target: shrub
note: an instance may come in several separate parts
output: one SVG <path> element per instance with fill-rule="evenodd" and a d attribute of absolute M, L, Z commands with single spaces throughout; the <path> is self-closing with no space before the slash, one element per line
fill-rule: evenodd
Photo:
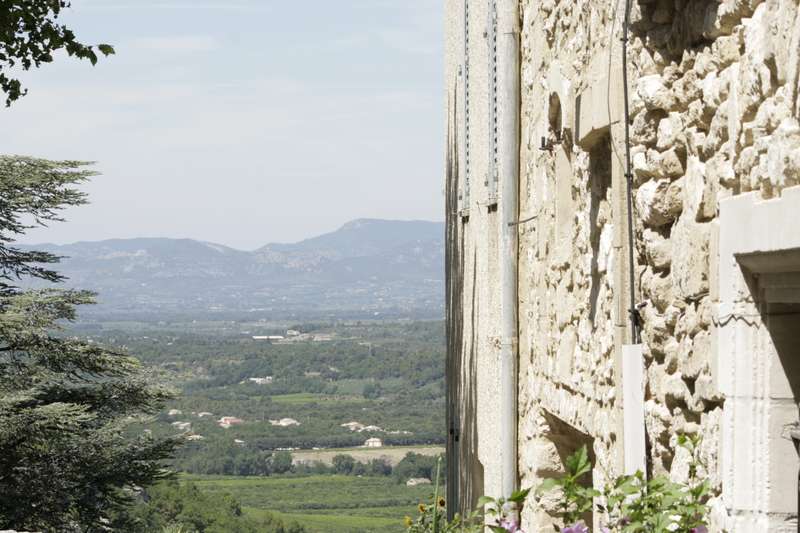
<path fill-rule="evenodd" d="M 579 486 L 579 480 L 592 469 L 585 446 L 567 459 L 565 476 L 547 480 L 536 489 L 539 494 L 556 490 L 561 491 L 559 508 L 555 515 L 567 526 L 560 529 L 561 533 L 589 533 L 590 529 L 581 519 L 582 515 L 592 509 L 594 497 L 601 502 L 596 508 L 605 518 L 605 524 L 601 529 L 602 533 L 706 533 L 709 513 L 708 501 L 712 495 L 711 485 L 707 479 L 700 479 L 698 471 L 700 466 L 697 450 L 699 438 L 678 437 L 678 444 L 690 452 L 692 459 L 689 470 L 689 478 L 686 484 L 675 483 L 666 476 L 660 475 L 647 480 L 642 472 L 618 477 L 607 486 L 603 492 Z"/>

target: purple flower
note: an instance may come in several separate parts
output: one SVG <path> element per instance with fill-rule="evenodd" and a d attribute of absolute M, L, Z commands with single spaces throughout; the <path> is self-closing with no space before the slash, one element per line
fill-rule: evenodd
<path fill-rule="evenodd" d="M 708 528 L 704 525 L 703 525 L 693 528 L 692 527 L 691 533 L 708 533 Z"/>
<path fill-rule="evenodd" d="M 502 518 L 499 523 L 500 527 L 511 533 L 525 533 L 519 528 L 519 524 L 514 519 Z"/>
<path fill-rule="evenodd" d="M 569 526 L 562 528 L 561 533 L 590 533 L 588 528 L 581 520 L 571 526 Z"/>

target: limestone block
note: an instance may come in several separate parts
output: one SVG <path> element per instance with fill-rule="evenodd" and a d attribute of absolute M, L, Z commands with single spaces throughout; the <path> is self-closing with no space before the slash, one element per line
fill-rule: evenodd
<path fill-rule="evenodd" d="M 638 65 L 641 75 L 651 75 L 658 74 L 658 69 L 649 50 L 646 48 L 642 48 L 638 55 Z"/>
<path fill-rule="evenodd" d="M 723 395 L 718 390 L 714 383 L 712 376 L 708 373 L 703 373 L 697 377 L 695 384 L 695 395 L 704 401 L 713 402 L 718 402 L 723 399 Z"/>
<path fill-rule="evenodd" d="M 728 140 L 729 136 L 728 120 L 729 106 L 729 102 L 725 101 L 719 106 L 711 122 L 708 134 L 705 141 L 704 148 L 705 154 L 712 154 L 716 152 L 720 149 L 724 142 Z"/>
<path fill-rule="evenodd" d="M 770 143 L 767 155 L 767 174 L 772 185 L 780 189 L 800 183 L 800 125 L 795 118 L 785 118 L 781 123 L 773 136 L 774 142 Z"/>
<path fill-rule="evenodd" d="M 701 330 L 705 330 L 709 328 L 713 325 L 713 319 L 714 313 L 713 304 L 713 300 L 711 296 L 701 299 L 697 306 L 697 320 L 696 329 L 691 330 L 691 334 L 696 334 Z"/>
<path fill-rule="evenodd" d="M 577 339 L 575 328 L 570 325 L 559 335 L 556 367 L 559 379 L 563 383 L 570 384 L 573 380 L 573 365 L 575 358 Z"/>
<path fill-rule="evenodd" d="M 712 52 L 710 47 L 706 46 L 697 54 L 692 68 L 698 73 L 698 78 L 703 79 L 706 75 L 719 70 L 719 64 L 715 54 Z"/>
<path fill-rule="evenodd" d="M 715 71 L 710 72 L 699 84 L 702 96 L 702 100 L 707 109 L 712 111 L 718 108 L 728 97 L 730 86 L 730 77 L 733 71 L 733 67 L 729 67 L 719 74 Z"/>
<path fill-rule="evenodd" d="M 702 432 L 704 437 L 700 443 L 697 452 L 701 458 L 700 475 L 706 477 L 715 488 L 719 489 L 721 484 L 719 459 L 720 451 L 720 442 L 721 422 L 723 411 L 719 406 L 701 415 L 701 422 Z"/>
<path fill-rule="evenodd" d="M 614 228 L 613 224 L 605 224 L 602 229 L 600 239 L 598 251 L 598 260 L 597 267 L 599 273 L 613 272 L 613 258 L 614 260 L 613 250 Z"/>
<path fill-rule="evenodd" d="M 766 134 L 770 134 L 779 127 L 784 120 L 791 118 L 791 109 L 782 94 L 779 93 L 774 96 L 770 97 L 763 101 L 759 107 L 751 128 L 765 132 Z"/>
<path fill-rule="evenodd" d="M 650 152 L 657 154 L 654 150 L 638 150 L 632 154 L 632 164 L 635 177 L 639 179 L 636 182 L 643 183 L 649 179 L 656 176 L 656 170 Z"/>
<path fill-rule="evenodd" d="M 672 287 L 672 282 L 669 276 L 653 273 L 648 267 L 641 278 L 642 290 L 650 299 L 658 312 L 663 313 L 674 298 Z"/>
<path fill-rule="evenodd" d="M 777 80 L 770 67 L 776 68 L 774 44 L 771 37 L 771 26 L 768 16 L 767 4 L 762 4 L 756 10 L 751 20 L 746 23 L 744 32 L 745 52 L 740 63 L 738 83 L 736 116 L 742 121 L 750 120 L 755 113 L 762 99 L 770 95 L 773 90 L 773 85 Z"/>
<path fill-rule="evenodd" d="M 685 307 L 677 321 L 674 331 L 676 337 L 681 338 L 695 335 L 700 329 L 698 322 L 698 318 L 697 311 L 694 305 L 690 304 Z"/>
<path fill-rule="evenodd" d="M 672 259 L 671 255 L 672 251 L 669 241 L 658 233 L 646 227 L 643 232 L 643 238 L 646 256 L 649 264 L 657 271 L 661 271 L 669 269 Z"/>
<path fill-rule="evenodd" d="M 676 296 L 684 300 L 696 299 L 709 292 L 709 263 L 708 252 L 710 232 L 709 223 L 698 223 L 694 221 L 694 217 L 682 216 L 678 221 L 674 228 L 670 239 L 673 247 L 672 256 L 673 257 L 671 274 Z"/>
<path fill-rule="evenodd" d="M 609 58 L 604 54 L 595 58 L 585 70 L 585 74 L 589 85 L 575 100 L 575 125 L 574 129 L 576 142 L 587 150 L 591 149 L 596 140 L 607 132 L 609 124 L 622 120 L 622 105 L 621 68 L 618 64 L 614 64 L 609 74 Z M 631 99 L 631 114 L 635 115 L 642 110 L 644 105 L 634 92 Z"/>
<path fill-rule="evenodd" d="M 695 379 L 703 372 L 708 370 L 708 366 L 711 355 L 711 348 L 710 335 L 708 331 L 700 331 L 691 341 L 691 347 L 689 351 L 686 355 L 686 359 L 681 361 L 680 369 L 684 376 Z"/>
<path fill-rule="evenodd" d="M 663 386 L 664 380 L 667 374 L 665 365 L 654 362 L 650 362 L 646 368 L 647 386 L 649 390 L 649 394 L 648 397 L 656 400 L 660 403 L 665 402 L 665 392 Z"/>
<path fill-rule="evenodd" d="M 672 148 L 662 153 L 661 152 L 658 162 L 657 170 L 660 175 L 665 177 L 674 178 L 678 177 L 684 174 L 684 166 L 675 148 Z"/>
<path fill-rule="evenodd" d="M 673 437 L 670 443 L 675 451 L 673 461 L 670 470 L 670 479 L 676 483 L 685 483 L 689 480 L 690 468 L 693 458 L 691 452 L 685 447 L 677 445 L 677 439 Z"/>
<path fill-rule="evenodd" d="M 682 109 L 686 109 L 692 101 L 701 98 L 703 93 L 696 71 L 692 70 L 688 70 L 683 76 L 673 83 L 672 90 L 678 106 Z"/>
<path fill-rule="evenodd" d="M 717 5 L 713 2 L 709 2 L 706 17 L 704 34 L 706 38 L 715 38 L 724 35 L 730 34 L 738 23 L 744 18 L 752 15 L 755 7 L 764 0 L 723 0 Z"/>
<path fill-rule="evenodd" d="M 743 35 L 741 31 L 737 31 L 730 35 L 717 38 L 712 45 L 712 51 L 717 58 L 721 67 L 725 67 L 739 60 L 743 43 Z"/>
<path fill-rule="evenodd" d="M 669 401 L 680 401 L 687 402 L 691 396 L 691 394 L 680 372 L 666 375 L 662 381 L 665 397 Z M 677 408 L 672 412 L 673 416 L 677 415 L 678 410 Z"/>
<path fill-rule="evenodd" d="M 656 110 L 643 113 L 639 113 L 635 115 L 631 129 L 631 140 L 633 144 L 651 146 L 655 145 L 657 138 L 657 130 L 659 121 L 665 116 L 663 111 Z"/>
<path fill-rule="evenodd" d="M 705 182 L 700 204 L 696 214 L 695 220 L 699 222 L 710 221 L 716 218 L 718 206 L 718 195 L 720 186 L 718 176 L 707 176 Z"/>
<path fill-rule="evenodd" d="M 703 102 L 699 99 L 688 104 L 687 111 L 684 116 L 684 121 L 687 127 L 700 127 L 705 128 L 707 124 L 707 114 Z M 708 114 L 709 117 L 714 115 Z"/>
<path fill-rule="evenodd" d="M 758 162 L 751 170 L 749 176 L 746 177 L 747 183 L 742 185 L 742 189 L 747 191 L 760 190 L 763 197 L 770 198 L 773 196 L 773 192 L 768 173 L 768 158 L 766 153 L 761 153 L 758 157 Z"/>
<path fill-rule="evenodd" d="M 685 131 L 686 143 L 686 151 L 688 155 L 699 157 L 702 155 L 707 137 L 706 133 L 703 131 L 699 131 L 698 128 L 692 127 L 694 128 L 689 128 Z"/>
<path fill-rule="evenodd" d="M 767 507 L 770 512 L 792 514 L 797 512 L 798 476 L 797 477 L 798 461 L 793 441 L 785 437 L 785 428 L 797 422 L 797 405 L 793 402 L 783 402 L 771 401 L 769 408 L 770 412 L 768 433 L 769 437 L 767 456 L 769 467 L 768 479 L 772 489 L 768 491 L 769 500 Z"/>
<path fill-rule="evenodd" d="M 556 313 L 557 325 L 560 330 L 563 330 L 571 320 L 575 304 L 575 298 L 574 291 L 570 290 L 569 284 L 564 278 L 559 284 L 556 290 Z"/>
<path fill-rule="evenodd" d="M 644 224 L 653 227 L 659 227 L 674 221 L 682 210 L 683 203 L 682 198 L 682 179 L 672 182 L 665 179 L 651 180 L 639 187 L 636 193 L 636 206 Z"/>
<path fill-rule="evenodd" d="M 652 149 L 645 150 L 638 150 L 632 154 L 632 163 L 637 185 L 641 185 L 651 178 L 676 178 L 684 174 L 684 170 L 682 162 L 675 149 L 671 149 L 661 153 Z"/>
<path fill-rule="evenodd" d="M 679 319 L 683 312 L 683 310 L 671 304 L 667 306 L 664 312 L 665 321 L 668 327 L 674 330 L 675 327 Z"/>
<path fill-rule="evenodd" d="M 739 155 L 734 167 L 735 172 L 734 179 L 738 176 L 748 176 L 754 167 L 757 166 L 759 159 L 759 151 L 754 147 L 750 146 L 743 149 Z"/>
<path fill-rule="evenodd" d="M 693 69 L 695 59 L 694 52 L 688 49 L 683 51 L 680 63 L 679 64 L 679 72 L 685 72 Z"/>
<path fill-rule="evenodd" d="M 690 355 L 692 347 L 692 340 L 688 337 L 683 337 L 680 341 L 676 341 L 674 344 L 670 344 L 668 353 L 665 354 L 665 363 L 667 373 L 672 373 L 684 370 Z"/>
<path fill-rule="evenodd" d="M 636 86 L 636 91 L 638 95 L 642 100 L 647 110 L 659 110 L 670 111 L 675 105 L 675 97 L 666 86 L 660 75 L 641 76 L 637 81 Z"/>
<path fill-rule="evenodd" d="M 713 180 L 725 187 L 730 188 L 734 187 L 737 181 L 737 177 L 732 163 L 724 152 L 719 152 L 705 163 L 705 173 L 708 180 Z"/>
<path fill-rule="evenodd" d="M 681 115 L 676 112 L 671 112 L 668 116 L 660 121 L 657 130 L 657 148 L 660 150 L 666 150 L 675 147 L 677 143 L 681 141 L 683 129 L 683 123 Z M 685 138 L 683 143 L 685 144 Z"/>
<path fill-rule="evenodd" d="M 653 454 L 657 456 L 665 452 L 669 452 L 661 443 L 661 437 L 671 430 L 671 414 L 664 404 L 650 399 L 645 402 L 645 420 L 647 431 L 652 448 Z M 659 465 L 654 464 L 655 468 Z"/>
<path fill-rule="evenodd" d="M 706 184 L 706 179 L 705 164 L 695 157 L 687 157 L 687 168 L 683 186 L 683 211 L 689 216 L 696 215 L 700 209 Z"/>
<path fill-rule="evenodd" d="M 664 344 L 664 365 L 666 373 L 677 371 L 680 359 L 680 353 L 681 345 L 674 336 L 670 336 Z"/>

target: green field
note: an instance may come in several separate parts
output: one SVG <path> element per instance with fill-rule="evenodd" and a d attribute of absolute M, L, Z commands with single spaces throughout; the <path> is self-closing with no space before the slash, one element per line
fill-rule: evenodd
<path fill-rule="evenodd" d="M 201 490 L 212 493 L 228 492 L 241 502 L 245 512 L 254 515 L 269 512 L 280 515 L 289 521 L 295 520 L 314 533 L 404 532 L 402 521 L 405 515 L 414 516 L 418 503 L 430 499 L 433 487 L 407 487 L 390 478 L 323 475 L 303 477 L 238 477 L 216 476 L 185 476 L 184 479 L 193 481 Z"/>
<path fill-rule="evenodd" d="M 276 403 L 287 405 L 299 405 L 325 401 L 331 399 L 331 396 L 321 394 L 307 393 L 296 393 L 292 394 L 287 394 L 271 396 L 271 400 Z"/>

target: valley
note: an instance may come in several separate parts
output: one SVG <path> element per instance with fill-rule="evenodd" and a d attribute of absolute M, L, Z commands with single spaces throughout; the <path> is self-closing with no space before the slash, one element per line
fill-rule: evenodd
<path fill-rule="evenodd" d="M 278 519 L 299 524 L 308 532 L 402 531 L 402 516 L 414 514 L 417 504 L 432 497 L 437 458 L 444 453 L 444 334 L 442 321 L 375 321 L 341 320 L 334 322 L 297 323 L 285 321 L 155 321 L 80 322 L 70 332 L 94 343 L 119 345 L 142 361 L 154 379 L 166 384 L 177 394 L 157 416 L 138 425 L 134 430 L 160 437 L 180 435 L 184 441 L 169 466 L 180 474 L 180 483 L 189 483 L 210 496 L 227 494 L 240 503 L 244 512 L 254 520 Z"/>

